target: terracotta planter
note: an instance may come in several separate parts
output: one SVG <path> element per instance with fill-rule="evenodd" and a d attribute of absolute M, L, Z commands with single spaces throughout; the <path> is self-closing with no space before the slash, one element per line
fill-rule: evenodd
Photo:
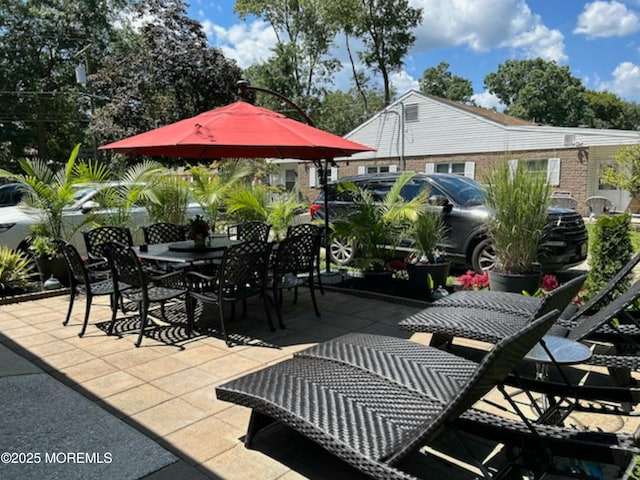
<path fill-rule="evenodd" d="M 527 274 L 507 274 L 490 270 L 488 273 L 489 278 L 490 290 L 495 291 L 500 291 L 516 293 L 521 293 L 525 291 L 532 295 L 538 290 L 543 272 L 534 272 Z"/>

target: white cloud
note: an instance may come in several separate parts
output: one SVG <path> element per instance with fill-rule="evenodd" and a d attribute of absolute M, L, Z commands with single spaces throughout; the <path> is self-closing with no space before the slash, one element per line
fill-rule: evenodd
<path fill-rule="evenodd" d="M 439 48 L 466 45 L 474 51 L 481 52 L 500 47 L 519 49 L 528 57 L 541 57 L 547 60 L 566 61 L 564 37 L 560 31 L 550 29 L 543 24 L 540 16 L 533 14 L 524 0 L 410 0 L 411 5 L 423 8 L 423 24 L 416 29 L 416 50 L 422 52 Z"/>
<path fill-rule="evenodd" d="M 263 62 L 273 55 L 271 49 L 276 43 L 275 33 L 269 24 L 260 20 L 235 24 L 228 28 L 221 27 L 209 20 L 203 20 L 201 23 L 210 43 L 220 48 L 227 58 L 235 59 L 241 68 L 245 68 L 255 63 Z"/>
<path fill-rule="evenodd" d="M 471 99 L 479 106 L 489 109 L 495 109 L 499 111 L 504 111 L 505 105 L 501 103 L 498 97 L 491 93 L 484 91 L 484 92 L 477 94 L 472 95 Z"/>
<path fill-rule="evenodd" d="M 578 24 L 574 31 L 577 34 L 584 34 L 592 38 L 601 37 L 625 36 L 640 30 L 640 18 L 638 13 L 631 11 L 623 4 L 617 1 L 596 1 L 591 3 L 586 4 L 584 10 L 578 18 Z"/>
<path fill-rule="evenodd" d="M 400 72 L 395 72 L 391 74 L 390 79 L 391 83 L 395 89 L 399 97 L 409 90 L 414 89 L 419 91 L 419 82 L 408 73 L 403 70 Z"/>
<path fill-rule="evenodd" d="M 602 90 L 606 90 L 616 94 L 628 100 L 640 100 L 640 65 L 633 64 L 632 62 L 623 62 L 618 65 L 613 72 L 613 79 L 609 82 L 600 82 L 598 86 Z"/>

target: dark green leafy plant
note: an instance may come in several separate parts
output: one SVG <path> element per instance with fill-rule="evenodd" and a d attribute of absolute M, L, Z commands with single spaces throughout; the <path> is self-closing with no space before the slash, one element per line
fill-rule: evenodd
<path fill-rule="evenodd" d="M 33 276 L 30 259 L 27 254 L 10 249 L 4 246 L 0 246 L 0 294 L 4 293 L 9 290 L 29 287 L 32 283 Z"/>
<path fill-rule="evenodd" d="M 592 297 L 605 286 L 608 281 L 629 261 L 633 251 L 630 233 L 630 216 L 626 214 L 611 216 L 602 216 L 598 218 L 593 228 L 590 246 L 590 267 L 584 290 L 584 296 L 587 300 Z M 602 301 L 604 305 L 623 292 L 629 287 L 631 278 L 627 278 L 623 283 Z"/>

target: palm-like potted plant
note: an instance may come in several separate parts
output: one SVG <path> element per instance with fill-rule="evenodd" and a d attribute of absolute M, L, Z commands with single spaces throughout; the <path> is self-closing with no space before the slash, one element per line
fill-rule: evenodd
<path fill-rule="evenodd" d="M 445 227 L 442 216 L 439 211 L 427 209 L 420 213 L 410 228 L 410 233 L 414 243 L 414 251 L 407 257 L 407 271 L 412 289 L 420 293 L 428 294 L 433 288 L 445 285 L 451 263 L 447 261 L 438 247 L 445 234 Z"/>
<path fill-rule="evenodd" d="M 485 179 L 487 187 L 486 203 L 491 215 L 487 223 L 488 231 L 494 245 L 496 257 L 495 267 L 489 272 L 491 290 L 499 289 L 521 293 L 525 291 L 532 293 L 536 291 L 542 274 L 535 266 L 538 249 L 546 226 L 551 193 L 551 189 L 545 174 L 530 171 L 520 163 L 514 168 L 506 162 L 489 172 Z"/>
<path fill-rule="evenodd" d="M 373 195 L 371 191 L 363 189 L 351 182 L 345 182 L 338 185 L 338 190 L 351 192 L 355 200 L 353 209 L 347 216 L 336 218 L 333 222 L 334 235 L 347 239 L 357 247 L 356 267 L 362 272 L 365 277 L 385 274 L 390 276 L 391 272 L 386 266 L 388 260 L 393 258 L 395 249 L 399 241 L 407 236 L 410 226 L 427 207 L 427 192 L 422 192 L 410 200 L 405 200 L 401 194 L 403 187 L 410 181 L 414 174 L 409 171 L 400 175 L 383 198 L 378 200 Z"/>

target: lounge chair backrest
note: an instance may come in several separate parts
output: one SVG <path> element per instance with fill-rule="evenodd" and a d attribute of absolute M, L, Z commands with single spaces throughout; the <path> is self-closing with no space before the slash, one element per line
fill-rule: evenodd
<path fill-rule="evenodd" d="M 637 253 L 629 262 L 617 272 L 615 276 L 611 278 L 609 282 L 593 297 L 587 302 L 582 305 L 581 308 L 574 313 L 569 320 L 575 320 L 584 315 L 597 308 L 600 303 L 613 293 L 616 289 L 620 289 L 620 284 L 625 281 L 635 267 L 640 261 L 640 253 Z"/>
<path fill-rule="evenodd" d="M 539 341 L 550 328 L 559 315 L 559 310 L 554 310 L 528 323 L 524 328 L 497 343 L 484 357 L 478 366 L 476 371 L 469 381 L 451 401 L 446 408 L 441 411 L 438 417 L 431 419 L 420 428 L 415 429 L 416 435 L 412 438 L 408 438 L 402 448 L 394 453 L 388 460 L 392 464 L 408 454 L 414 452 L 438 431 L 445 426 L 447 422 L 455 420 L 497 385 L 502 383 L 506 377 L 514 368 Z"/>
<path fill-rule="evenodd" d="M 640 281 L 637 281 L 621 295 L 617 297 L 591 316 L 584 316 L 578 320 L 576 324 L 568 332 L 567 338 L 577 341 L 581 341 L 609 322 L 627 308 L 640 297 Z"/>
<path fill-rule="evenodd" d="M 537 311 L 535 317 L 541 316 L 553 310 L 563 311 L 576 296 L 586 279 L 587 275 L 583 274 L 565 283 L 553 290 L 544 298 Z"/>

